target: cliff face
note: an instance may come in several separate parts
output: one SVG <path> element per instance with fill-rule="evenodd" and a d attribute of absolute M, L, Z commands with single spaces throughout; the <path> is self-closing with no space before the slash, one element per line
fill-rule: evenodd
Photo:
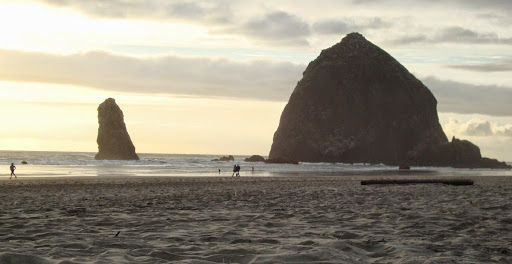
<path fill-rule="evenodd" d="M 275 133 L 268 160 L 287 160 L 311 162 L 380 163 L 391 165 L 407 164 L 416 165 L 470 167 L 503 167 L 502 163 L 481 157 L 479 148 L 467 141 L 456 141 L 449 142 L 440 125 L 437 113 L 437 101 L 428 88 L 397 61 L 387 53 L 367 40 L 360 33 L 350 33 L 341 42 L 325 50 L 313 61 L 307 67 L 283 111 L 278 129 Z"/>
<path fill-rule="evenodd" d="M 95 157 L 96 160 L 139 160 L 138 156 L 135 152 L 135 148 L 127 131 L 122 110 L 118 106 L 113 98 L 107 98 L 98 108 L 98 121 L 99 125 L 97 141 L 99 151 Z"/>
<path fill-rule="evenodd" d="M 321 52 L 320 56 L 309 64 L 291 96 L 281 116 L 279 127 L 275 133 L 269 159 L 281 158 L 291 160 L 315 162 L 325 161 L 334 162 L 365 162 L 395 164 L 407 159 L 407 153 L 419 145 L 431 145 L 448 141 L 439 123 L 436 109 L 437 101 L 429 90 L 399 63 L 387 53 L 367 40 L 359 33 L 350 33 L 339 43 Z"/>

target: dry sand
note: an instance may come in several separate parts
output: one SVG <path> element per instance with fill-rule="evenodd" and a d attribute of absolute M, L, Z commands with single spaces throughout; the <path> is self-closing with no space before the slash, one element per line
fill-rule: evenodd
<path fill-rule="evenodd" d="M 268 263 L 512 263 L 512 177 L 473 177 L 475 186 L 454 186 L 439 184 L 395 185 L 379 185 L 361 186 L 359 181 L 368 177 L 353 177 L 193 178 L 173 177 L 151 178 L 63 178 L 0 180 L 0 263 Z"/>

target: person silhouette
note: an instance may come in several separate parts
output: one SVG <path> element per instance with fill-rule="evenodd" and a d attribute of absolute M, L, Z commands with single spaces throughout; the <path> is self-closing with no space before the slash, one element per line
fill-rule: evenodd
<path fill-rule="evenodd" d="M 237 165 L 235 164 L 233 168 L 233 172 L 232 177 L 234 177 L 237 172 Z"/>
<path fill-rule="evenodd" d="M 236 177 L 240 177 L 240 166 L 238 164 L 234 167 L 236 167 Z"/>
<path fill-rule="evenodd" d="M 16 178 L 17 178 L 16 174 L 14 172 L 16 168 L 13 163 L 11 163 L 10 168 L 11 172 L 10 179 L 12 179 L 13 174 L 15 177 Z"/>

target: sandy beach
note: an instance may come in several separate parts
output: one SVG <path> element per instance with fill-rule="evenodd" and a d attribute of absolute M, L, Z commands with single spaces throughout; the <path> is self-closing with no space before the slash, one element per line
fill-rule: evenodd
<path fill-rule="evenodd" d="M 360 186 L 361 179 L 384 177 L 347 177 L 162 177 L 144 178 L 140 177 L 104 178 L 93 177 L 0 179 L 0 263 L 242 263 L 512 263 L 512 177 L 471 177 L 476 183 L 471 186 L 455 186 L 438 184 L 382 185 Z"/>

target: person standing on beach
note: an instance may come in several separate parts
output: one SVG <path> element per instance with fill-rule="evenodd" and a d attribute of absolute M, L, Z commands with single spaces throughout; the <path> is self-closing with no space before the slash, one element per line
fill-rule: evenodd
<path fill-rule="evenodd" d="M 236 177 L 240 177 L 240 166 L 238 164 L 234 167 L 236 167 Z"/>
<path fill-rule="evenodd" d="M 233 172 L 232 177 L 234 177 L 237 172 L 237 165 L 235 164 L 233 168 Z"/>
<path fill-rule="evenodd" d="M 13 174 L 15 177 L 16 178 L 17 178 L 16 174 L 14 172 L 16 168 L 13 163 L 11 163 L 10 168 L 11 172 L 10 179 L 12 179 Z"/>

